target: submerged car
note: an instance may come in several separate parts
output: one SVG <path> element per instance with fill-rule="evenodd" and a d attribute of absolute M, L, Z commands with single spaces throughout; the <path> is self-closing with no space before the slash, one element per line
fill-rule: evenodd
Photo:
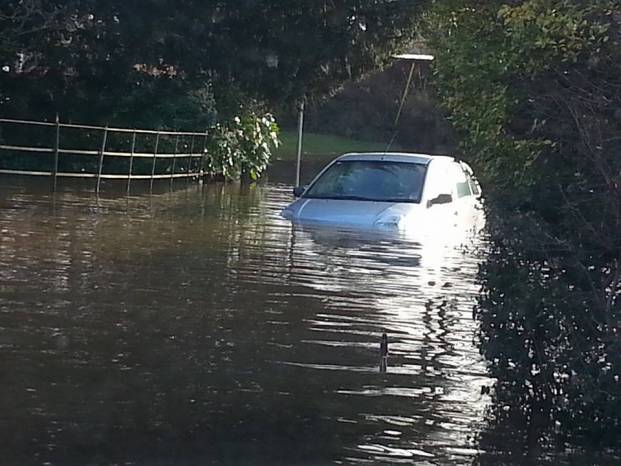
<path fill-rule="evenodd" d="M 327 165 L 308 186 L 295 187 L 294 194 L 298 199 L 281 211 L 284 217 L 298 223 L 329 224 L 354 227 L 405 230 L 413 229 L 440 232 L 447 227 L 460 226 L 473 226 L 480 215 L 479 202 L 481 191 L 470 167 L 465 163 L 449 156 L 402 153 L 351 153 L 340 156 Z"/>

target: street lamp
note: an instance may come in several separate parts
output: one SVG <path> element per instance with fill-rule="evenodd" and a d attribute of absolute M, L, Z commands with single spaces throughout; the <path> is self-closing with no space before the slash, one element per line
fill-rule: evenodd
<path fill-rule="evenodd" d="M 400 54 L 392 56 L 393 58 L 407 60 L 412 61 L 409 74 L 407 82 L 403 93 L 398 111 L 394 122 L 394 126 L 396 127 L 402 111 L 405 101 L 407 97 L 413 76 L 414 71 L 416 62 L 430 62 L 434 60 L 434 56 L 425 54 Z"/>

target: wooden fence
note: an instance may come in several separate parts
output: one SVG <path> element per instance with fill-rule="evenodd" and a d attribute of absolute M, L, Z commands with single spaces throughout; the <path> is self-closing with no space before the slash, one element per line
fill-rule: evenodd
<path fill-rule="evenodd" d="M 118 128 L 61 123 L 57 117 L 55 123 L 0 118 L 0 126 L 3 135 L 10 136 L 11 130 L 18 126 L 22 128 L 48 128 L 54 132 L 48 147 L 24 144 L 5 144 L 7 137 L 0 139 L 0 155 L 8 153 L 17 153 L 43 156 L 47 155 L 51 170 L 47 171 L 20 169 L 7 169 L 0 166 L 0 174 L 39 176 L 50 177 L 52 189 L 56 190 L 58 178 L 90 178 L 96 181 L 95 189 L 98 194 L 102 180 L 122 180 L 126 182 L 128 194 L 133 180 L 149 180 L 151 190 L 155 180 L 169 179 L 172 184 L 174 179 L 183 178 L 188 179 L 200 177 L 204 170 L 207 139 L 207 132 L 187 132 Z M 67 129 L 93 132 L 98 133 L 100 138 L 97 149 L 78 149 L 62 147 L 61 136 Z M 76 171 L 59 171 L 61 156 L 82 156 L 93 157 L 96 164 L 91 164 L 95 169 L 88 172 L 83 169 Z M 110 158 L 129 160 L 127 173 L 104 173 L 104 161 Z M 152 159 L 150 173 L 136 174 L 133 171 L 137 160 Z M 111 150 L 109 146 L 110 137 L 115 134 L 128 143 L 125 150 Z M 153 151 L 139 150 L 137 143 L 137 137 L 154 137 Z M 167 173 L 156 173 L 157 160 L 168 160 Z M 162 150 L 162 140 L 168 138 L 168 152 Z M 179 152 L 180 144 L 183 150 Z M 169 147 L 175 147 L 171 152 Z"/>

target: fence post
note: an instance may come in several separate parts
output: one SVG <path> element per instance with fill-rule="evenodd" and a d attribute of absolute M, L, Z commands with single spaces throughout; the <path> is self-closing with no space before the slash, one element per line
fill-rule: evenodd
<path fill-rule="evenodd" d="M 131 179 L 132 175 L 133 165 L 133 160 L 135 151 L 136 135 L 136 131 L 134 130 L 132 134 L 132 140 L 129 167 L 127 185 L 127 194 L 129 197 L 130 191 Z"/>
<path fill-rule="evenodd" d="M 96 189 L 96 193 L 99 194 L 100 188 L 101 178 L 103 166 L 104 158 L 105 151 L 106 147 L 108 132 L 108 124 L 104 129 L 104 133 L 103 138 L 100 155 L 99 165 L 97 179 Z"/>
<path fill-rule="evenodd" d="M 179 139 L 179 135 L 177 134 L 176 136 L 174 149 L 172 166 L 170 182 L 170 186 L 172 189 L 174 176 L 175 171 L 176 157 L 178 150 Z"/>
<path fill-rule="evenodd" d="M 158 131 L 156 138 L 154 153 L 153 160 L 151 176 L 150 183 L 150 191 L 154 190 L 153 189 L 154 180 L 156 165 L 160 136 L 160 132 Z"/>
<path fill-rule="evenodd" d="M 200 161 L 200 171 L 199 169 L 200 176 L 204 176 L 204 171 L 205 159 L 207 151 L 208 134 L 208 130 L 205 131 L 205 132 L 203 148 Z"/>
<path fill-rule="evenodd" d="M 186 175 L 185 179 L 186 183 L 190 183 L 190 170 L 192 170 L 192 160 L 194 160 L 194 142 L 196 138 L 196 137 L 193 133 L 190 145 L 190 155 L 188 158 L 188 165 L 186 169 Z"/>
<path fill-rule="evenodd" d="M 60 125 L 59 116 L 57 113 L 55 122 L 56 126 L 55 138 L 54 151 L 54 162 L 52 174 L 53 179 L 52 180 L 52 188 L 53 192 L 56 192 L 57 186 L 57 177 L 59 162 L 59 156 L 60 134 Z"/>

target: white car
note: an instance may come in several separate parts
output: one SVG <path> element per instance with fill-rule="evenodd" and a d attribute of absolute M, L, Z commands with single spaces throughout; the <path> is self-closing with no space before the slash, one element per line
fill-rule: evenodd
<path fill-rule="evenodd" d="M 468 165 L 450 156 L 445 156 L 403 153 L 350 153 L 338 157 L 325 167 L 309 185 L 295 188 L 294 193 L 298 199 L 284 209 L 281 214 L 292 222 L 330 224 L 364 228 L 440 232 L 455 226 L 474 227 L 480 217 L 480 187 Z"/>

